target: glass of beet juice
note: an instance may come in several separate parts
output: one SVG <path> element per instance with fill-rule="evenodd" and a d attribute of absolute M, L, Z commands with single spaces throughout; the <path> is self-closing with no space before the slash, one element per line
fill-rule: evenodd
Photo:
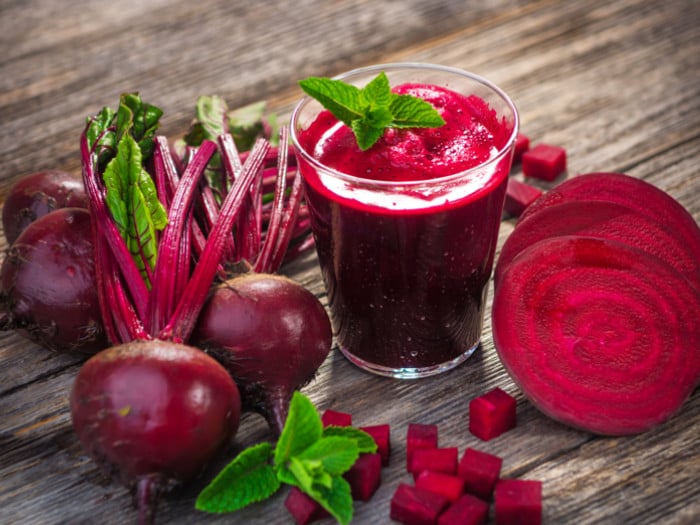
<path fill-rule="evenodd" d="M 491 273 L 518 121 L 517 111 L 509 97 L 491 82 L 462 70 L 430 64 L 396 63 L 357 69 L 334 78 L 361 87 L 384 71 L 394 92 L 411 94 L 429 101 L 447 122 L 440 128 L 387 129 L 376 144 L 362 152 L 351 130 L 313 99 L 304 97 L 294 110 L 291 121 L 291 135 L 303 181 L 321 270 L 328 294 L 330 312 L 337 343 L 346 357 L 362 369 L 382 375 L 400 378 L 426 377 L 451 369 L 467 359 L 479 345 L 489 279 Z"/>

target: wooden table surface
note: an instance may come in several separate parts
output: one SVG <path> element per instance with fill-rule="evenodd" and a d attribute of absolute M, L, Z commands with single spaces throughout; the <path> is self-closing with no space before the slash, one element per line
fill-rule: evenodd
<path fill-rule="evenodd" d="M 0 0 L 0 196 L 22 174 L 50 167 L 79 172 L 78 140 L 85 118 L 105 105 L 116 106 L 120 92 L 136 91 L 165 110 L 161 132 L 172 138 L 185 133 L 198 95 L 219 94 L 233 107 L 263 99 L 285 120 L 300 94 L 296 81 L 310 75 L 332 75 L 357 66 L 392 61 L 434 62 L 470 70 L 494 81 L 514 98 L 520 113 L 523 131 L 535 142 L 549 142 L 567 148 L 570 176 L 590 171 L 622 171 L 651 182 L 679 200 L 698 220 L 700 216 L 700 5 L 696 0 L 476 1 L 441 0 L 279 1 L 169 0 L 103 2 L 87 0 Z M 542 480 L 545 523 L 593 524 L 700 523 L 700 396 L 697 390 L 674 419 L 642 435 L 622 438 L 598 437 L 562 426 L 543 416 L 524 399 L 496 358 L 488 313 L 481 348 L 466 364 L 442 376 L 416 381 L 389 380 L 361 372 L 334 350 L 313 382 L 303 389 L 319 407 L 351 412 L 357 425 L 392 424 L 393 463 L 383 471 L 383 484 L 370 502 L 355 504 L 355 523 L 389 523 L 389 498 L 398 483 L 409 480 L 404 468 L 405 435 L 408 422 L 438 423 L 443 446 L 475 447 L 504 457 L 503 476 Z M 126 490 L 102 476 L 80 448 L 70 424 L 67 397 L 82 357 L 53 355 L 11 332 L 0 333 L 0 524 L 124 524 L 136 518 Z M 159 523 L 292 523 L 283 506 L 284 493 L 233 515 L 215 517 L 196 512 L 192 506 L 197 493 L 219 465 L 194 482 L 163 499 L 159 509 Z M 468 433 L 468 400 L 497 386 L 517 396 L 518 427 L 497 439 L 483 443 Z M 313 252 L 284 270 L 327 302 Z M 269 436 L 261 417 L 246 415 L 228 455 Z M 502 222 L 499 247 L 512 230 L 513 220 Z"/>

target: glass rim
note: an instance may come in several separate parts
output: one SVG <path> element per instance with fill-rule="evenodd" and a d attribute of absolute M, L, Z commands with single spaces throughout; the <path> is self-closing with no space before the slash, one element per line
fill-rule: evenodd
<path fill-rule="evenodd" d="M 321 162 L 312 155 L 299 143 L 296 123 L 303 108 L 316 100 L 309 96 L 305 96 L 295 105 L 290 120 L 290 137 L 296 150 L 301 153 L 306 162 L 338 179 L 357 185 L 387 189 L 400 187 L 405 188 L 416 188 L 427 185 L 433 186 L 457 180 L 469 174 L 501 161 L 505 155 L 510 154 L 519 130 L 519 116 L 516 106 L 510 97 L 500 88 L 496 84 L 477 74 L 455 67 L 430 63 L 414 62 L 392 62 L 356 68 L 336 75 L 331 79 L 338 80 L 343 80 L 351 76 L 376 72 L 404 69 L 423 69 L 439 71 L 452 74 L 472 80 L 488 88 L 504 101 L 513 115 L 513 129 L 506 143 L 498 150 L 497 154 L 485 161 L 470 168 L 451 174 L 435 178 L 404 181 L 393 181 L 372 179 L 349 174 L 326 165 Z"/>

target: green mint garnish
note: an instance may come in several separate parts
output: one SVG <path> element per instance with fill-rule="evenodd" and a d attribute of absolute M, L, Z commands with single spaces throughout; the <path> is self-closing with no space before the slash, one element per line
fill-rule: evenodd
<path fill-rule="evenodd" d="M 356 428 L 331 426 L 324 428 L 319 415 L 311 401 L 301 393 L 294 392 L 286 422 L 274 450 L 269 443 L 261 443 L 243 450 L 199 495 L 194 506 L 199 510 L 212 513 L 231 512 L 272 496 L 283 484 L 296 486 L 317 501 L 342 525 L 349 524 L 353 515 L 353 502 L 349 485 L 342 476 L 356 461 L 361 453 L 374 453 L 377 447 L 370 435 Z"/>
<path fill-rule="evenodd" d="M 445 121 L 431 104 L 421 98 L 410 95 L 401 95 L 392 93 L 386 73 L 381 72 L 362 89 L 339 80 L 319 77 L 310 77 L 298 82 L 305 93 L 318 101 L 340 121 L 352 129 L 361 150 L 367 150 L 377 142 L 387 128 L 432 128 L 444 125 Z"/>

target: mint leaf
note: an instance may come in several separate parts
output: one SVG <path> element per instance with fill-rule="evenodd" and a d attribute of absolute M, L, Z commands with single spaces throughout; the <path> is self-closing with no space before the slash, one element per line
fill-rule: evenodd
<path fill-rule="evenodd" d="M 295 391 L 290 402 L 289 414 L 275 448 L 274 461 L 275 465 L 285 465 L 290 458 L 301 453 L 321 438 L 323 427 L 320 416 L 311 401 L 305 396 L 297 391 Z"/>
<path fill-rule="evenodd" d="M 332 478 L 330 487 L 320 484 L 313 483 L 308 489 L 303 488 L 301 489 L 314 499 L 322 506 L 342 525 L 346 525 L 351 522 L 353 515 L 353 503 L 350 486 L 344 478 L 337 476 Z"/>
<path fill-rule="evenodd" d="M 330 436 L 321 438 L 298 455 L 297 459 L 304 461 L 319 461 L 322 469 L 330 475 L 340 475 L 347 471 L 355 462 L 359 456 L 359 450 L 356 441 L 351 438 L 340 436 Z"/>
<path fill-rule="evenodd" d="M 381 137 L 387 128 L 429 128 L 443 126 L 445 122 L 436 109 L 427 101 L 411 95 L 399 95 L 392 93 L 386 73 L 381 72 L 361 89 L 339 80 L 317 77 L 310 77 L 299 82 L 305 93 L 318 101 L 340 121 L 352 129 L 361 150 L 365 151 L 374 145 Z"/>
<path fill-rule="evenodd" d="M 196 509 L 211 513 L 223 513 L 238 510 L 248 505 L 268 498 L 278 490 L 280 485 L 270 461 L 272 457 L 272 446 L 268 443 L 264 442 L 246 449 L 242 452 L 227 466 L 215 478 L 199 495 L 195 504 Z"/>
<path fill-rule="evenodd" d="M 354 440 L 360 454 L 367 453 L 375 453 L 377 449 L 377 445 L 373 438 L 367 433 L 355 427 L 345 427 L 331 425 L 323 429 L 323 437 L 342 437 Z"/>

